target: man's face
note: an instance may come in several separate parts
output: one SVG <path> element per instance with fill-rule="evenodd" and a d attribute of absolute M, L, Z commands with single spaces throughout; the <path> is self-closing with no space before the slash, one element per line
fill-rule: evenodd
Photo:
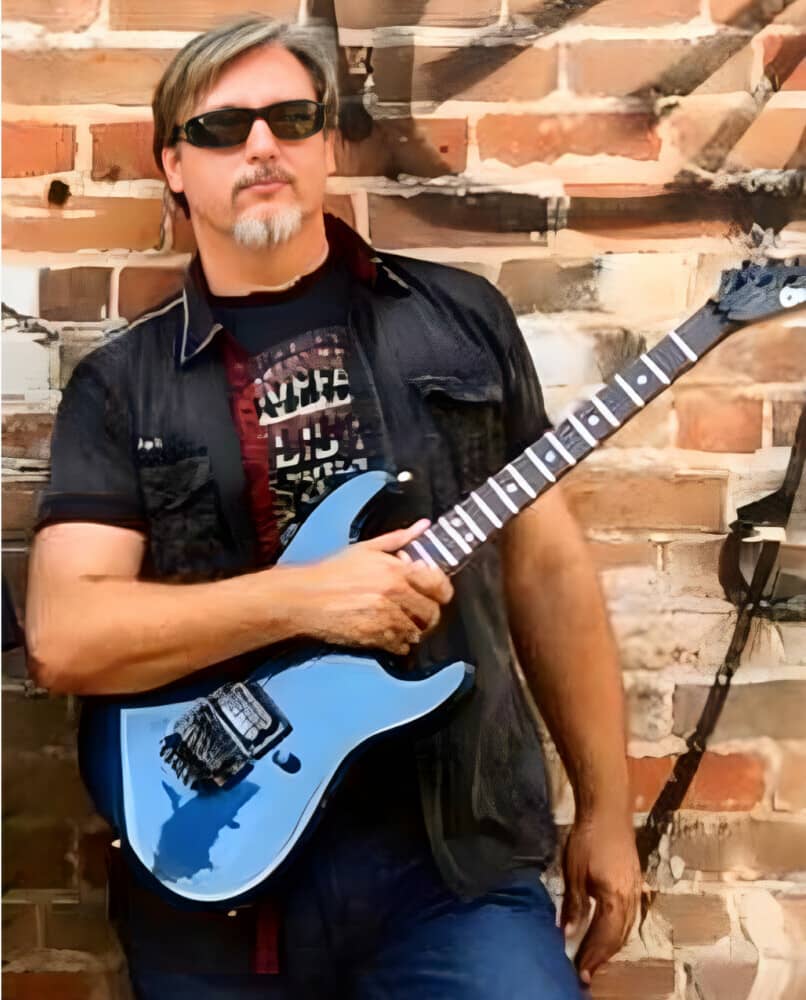
<path fill-rule="evenodd" d="M 185 141 L 163 151 L 163 161 L 171 190 L 186 195 L 197 236 L 204 227 L 233 237 L 241 245 L 257 248 L 279 243 L 296 234 L 308 218 L 322 213 L 327 175 L 335 169 L 332 132 L 326 138 L 323 130 L 303 140 L 281 140 L 274 136 L 265 120 L 256 119 L 244 144 L 223 148 L 198 148 Z M 186 117 L 225 107 L 258 108 L 284 100 L 317 98 L 310 74 L 294 55 L 278 45 L 265 45 L 247 52 L 228 65 L 210 91 L 197 104 Z"/>

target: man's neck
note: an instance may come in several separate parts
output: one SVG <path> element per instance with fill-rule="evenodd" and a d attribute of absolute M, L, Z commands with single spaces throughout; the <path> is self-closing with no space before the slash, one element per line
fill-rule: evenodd
<path fill-rule="evenodd" d="M 319 215 L 302 228 L 294 237 L 284 243 L 263 249 L 252 250 L 235 243 L 231 237 L 216 233 L 197 234 L 199 254 L 208 287 L 213 294 L 219 296 L 238 296 L 257 291 L 281 290 L 293 284 L 297 279 L 319 267 L 327 257 L 328 249 L 323 217 Z"/>

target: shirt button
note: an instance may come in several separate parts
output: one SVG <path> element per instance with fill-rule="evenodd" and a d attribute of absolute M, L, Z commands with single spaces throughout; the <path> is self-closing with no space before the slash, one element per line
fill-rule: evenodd
<path fill-rule="evenodd" d="M 407 482 L 412 481 L 414 477 L 412 472 L 408 470 L 402 470 L 397 476 L 397 481 L 402 482 Z"/>

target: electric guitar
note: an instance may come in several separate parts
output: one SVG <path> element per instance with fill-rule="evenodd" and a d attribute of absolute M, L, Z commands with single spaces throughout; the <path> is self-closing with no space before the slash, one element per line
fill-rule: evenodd
<path fill-rule="evenodd" d="M 83 727 L 82 773 L 98 810 L 119 833 L 127 858 L 152 887 L 176 904 L 231 908 L 266 886 L 313 829 L 328 797 L 352 759 L 380 736 L 433 717 L 473 684 L 473 665 L 450 662 L 422 678 L 392 670 L 387 655 L 312 645 L 265 662 L 244 681 L 176 684 L 143 695 L 96 700 Z M 718 296 L 633 362 L 559 424 L 447 511 L 425 533 L 405 546 L 409 557 L 457 574 L 481 546 L 730 333 L 747 324 L 806 301 L 806 267 L 748 265 L 723 273 Z M 324 499 L 302 525 L 278 562 L 284 565 L 323 560 L 352 542 L 354 520 L 384 491 L 388 474 L 375 471 L 356 475 Z"/>

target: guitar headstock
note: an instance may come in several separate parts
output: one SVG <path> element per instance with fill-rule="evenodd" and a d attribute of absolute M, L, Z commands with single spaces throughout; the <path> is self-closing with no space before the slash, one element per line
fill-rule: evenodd
<path fill-rule="evenodd" d="M 740 268 L 727 270 L 722 273 L 719 290 L 715 299 L 719 312 L 731 320 L 738 322 L 749 322 L 767 317 L 806 302 L 806 268 L 770 263 L 761 265 L 749 263 Z"/>

